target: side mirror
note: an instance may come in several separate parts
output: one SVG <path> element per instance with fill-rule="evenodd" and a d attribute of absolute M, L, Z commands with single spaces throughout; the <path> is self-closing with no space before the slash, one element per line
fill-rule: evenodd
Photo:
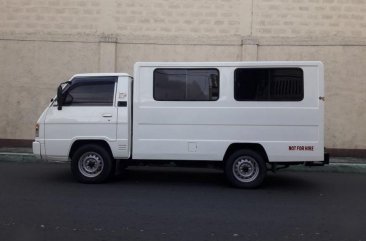
<path fill-rule="evenodd" d="M 61 85 L 60 85 L 57 90 L 57 100 L 58 110 L 62 110 L 63 100 L 62 92 L 62 88 Z"/>

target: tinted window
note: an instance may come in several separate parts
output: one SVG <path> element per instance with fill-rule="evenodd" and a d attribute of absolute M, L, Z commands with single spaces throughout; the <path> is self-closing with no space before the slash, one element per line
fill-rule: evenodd
<path fill-rule="evenodd" d="M 164 101 L 213 101 L 218 99 L 219 95 L 219 73 L 217 69 L 156 69 L 153 76 L 154 86 L 153 94 L 155 100 Z"/>
<path fill-rule="evenodd" d="M 235 85 L 234 90 L 234 96 L 236 100 L 243 101 L 301 101 L 304 96 L 304 88 L 303 71 L 299 68 L 282 68 L 250 69 L 236 69 L 234 81 Z"/>
<path fill-rule="evenodd" d="M 67 92 L 64 105 L 67 106 L 112 106 L 113 104 L 114 91 L 115 81 L 93 81 L 81 81 L 76 83 L 71 86 Z"/>

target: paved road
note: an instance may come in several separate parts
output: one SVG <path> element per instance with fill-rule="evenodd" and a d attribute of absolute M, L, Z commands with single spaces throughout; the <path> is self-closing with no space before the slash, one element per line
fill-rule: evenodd
<path fill-rule="evenodd" d="M 256 190 L 241 190 L 229 187 L 226 183 L 221 172 L 214 170 L 200 169 L 148 168 L 131 168 L 123 175 L 117 176 L 114 181 L 107 184 L 95 185 L 80 184 L 73 181 L 67 165 L 44 163 L 12 163 L 0 162 L 0 240 L 69 240 L 228 240 L 344 240 L 351 241 L 366 240 L 366 174 L 294 172 L 283 172 L 269 176 L 263 188 Z"/>

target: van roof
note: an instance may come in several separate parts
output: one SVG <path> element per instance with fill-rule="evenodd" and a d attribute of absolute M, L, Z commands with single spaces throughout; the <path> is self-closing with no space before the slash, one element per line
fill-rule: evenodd
<path fill-rule="evenodd" d="M 126 73 L 79 73 L 81 74 L 76 74 L 72 76 L 72 78 L 77 77 L 91 77 L 108 76 L 127 76 L 132 77 L 132 76 Z"/>
<path fill-rule="evenodd" d="M 186 66 L 195 67 L 239 67 L 243 66 L 248 67 L 267 67 L 296 66 L 323 66 L 323 63 L 320 61 L 239 61 L 235 62 L 135 62 L 135 68 L 144 66 L 149 67 L 188 67 Z"/>

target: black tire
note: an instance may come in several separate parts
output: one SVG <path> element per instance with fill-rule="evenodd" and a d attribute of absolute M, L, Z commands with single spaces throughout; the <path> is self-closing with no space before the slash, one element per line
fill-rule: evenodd
<path fill-rule="evenodd" d="M 79 182 L 86 183 L 101 183 L 106 181 L 110 176 L 114 174 L 115 168 L 115 161 L 112 157 L 110 153 L 103 147 L 99 145 L 93 144 L 87 144 L 89 145 L 84 145 L 78 148 L 72 157 L 71 166 L 71 170 L 73 175 Z"/>
<path fill-rule="evenodd" d="M 263 158 L 260 154 L 255 151 L 248 149 L 244 149 L 233 152 L 225 162 L 225 174 L 228 181 L 234 186 L 240 188 L 255 188 L 260 186 L 263 182 L 267 172 L 266 164 Z"/>

